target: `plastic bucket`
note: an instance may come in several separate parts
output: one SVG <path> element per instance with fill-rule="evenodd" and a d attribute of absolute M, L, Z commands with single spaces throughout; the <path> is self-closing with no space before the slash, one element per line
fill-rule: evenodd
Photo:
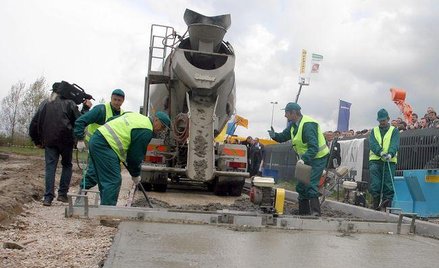
<path fill-rule="evenodd" d="M 392 88 L 390 89 L 392 97 L 392 101 L 404 101 L 406 97 L 406 91 L 402 89 L 394 88 Z"/>

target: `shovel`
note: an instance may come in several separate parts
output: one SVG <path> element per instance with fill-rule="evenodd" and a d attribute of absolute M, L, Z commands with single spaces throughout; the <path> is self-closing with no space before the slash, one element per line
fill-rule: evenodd
<path fill-rule="evenodd" d="M 307 185 L 310 183 L 310 179 L 311 171 L 312 167 L 308 165 L 300 163 L 297 163 L 295 169 L 295 178 L 299 181 Z"/>

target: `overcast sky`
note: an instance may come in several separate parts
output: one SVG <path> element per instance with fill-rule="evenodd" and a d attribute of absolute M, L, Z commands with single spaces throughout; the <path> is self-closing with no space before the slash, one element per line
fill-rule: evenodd
<path fill-rule="evenodd" d="M 399 111 L 391 100 L 389 90 L 392 86 L 407 89 L 406 101 L 412 105 L 416 113 L 423 115 L 429 105 L 439 110 L 439 16 L 439 3 L 435 1 L 343 1 L 339 0 L 323 1 L 274 1 L 263 0 L 243 1 L 225 0 L 179 1 L 173 0 L 128 1 L 42 0 L 37 1 L 1 0 L 0 5 L 0 98 L 4 97 L 12 85 L 21 80 L 29 84 L 41 76 L 46 77 L 49 85 L 56 81 L 64 80 L 79 84 L 98 100 L 102 98 L 108 100 L 112 89 L 121 88 L 126 92 L 125 110 L 137 111 L 142 104 L 144 83 L 147 70 L 147 56 L 151 23 L 173 26 L 182 35 L 187 28 L 183 20 L 184 10 L 188 8 L 208 16 L 231 14 L 232 24 L 225 37 L 234 47 L 236 54 L 237 114 L 249 119 L 249 129 L 237 128 L 237 134 L 265 137 L 270 126 L 272 108 L 271 101 L 277 101 L 274 111 L 274 129 L 279 132 L 286 126 L 282 109 L 288 101 L 294 101 L 299 87 L 298 78 L 301 50 L 306 49 L 309 55 L 316 52 L 324 57 L 319 74 L 311 76 L 311 84 L 303 89 L 299 101 L 303 113 L 312 116 L 320 122 L 324 130 L 336 129 L 339 98 L 352 103 L 350 127 L 357 130 L 376 126 L 376 111 L 385 107 L 393 118 L 399 116 Z"/>

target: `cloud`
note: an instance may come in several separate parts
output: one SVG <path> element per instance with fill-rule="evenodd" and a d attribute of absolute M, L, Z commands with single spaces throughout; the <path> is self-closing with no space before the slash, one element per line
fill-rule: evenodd
<path fill-rule="evenodd" d="M 437 73 L 439 30 L 438 6 L 435 1 L 422 1 L 422 4 L 407 0 L 397 1 L 287 1 L 283 0 L 246 2 L 229 0 L 221 1 L 170 1 L 122 1 L 116 0 L 84 1 L 50 0 L 32 1 L 17 0 L 3 2 L 0 11 L 0 66 L 0 98 L 4 97 L 12 84 L 20 80 L 30 83 L 42 75 L 51 83 L 62 79 L 76 83 L 87 89 L 96 99 L 107 98 L 113 88 L 123 88 L 127 94 L 125 109 L 137 111 L 142 104 L 144 80 L 146 74 L 150 25 L 154 23 L 173 26 L 181 35 L 187 29 L 182 16 L 186 7 L 210 16 L 228 13 L 232 14 L 232 25 L 225 37 L 236 49 L 237 113 L 249 119 L 250 129 L 238 128 L 237 134 L 267 137 L 266 130 L 270 126 L 273 107 L 269 101 L 278 101 L 274 108 L 274 126 L 279 132 L 285 125 L 282 108 L 286 103 L 295 99 L 299 86 L 297 82 L 300 54 L 302 49 L 325 56 L 319 74 L 311 77 L 311 84 L 302 88 L 299 102 L 305 113 L 320 121 L 323 129 L 335 129 L 339 98 L 351 102 L 351 127 L 355 129 L 369 128 L 376 125 L 375 116 L 377 110 L 383 107 L 389 110 L 391 117 L 399 116 L 399 111 L 390 99 L 389 87 L 399 87 L 407 90 L 407 100 L 418 114 L 423 114 L 428 106 L 435 106 L 439 97 L 439 77 Z"/>

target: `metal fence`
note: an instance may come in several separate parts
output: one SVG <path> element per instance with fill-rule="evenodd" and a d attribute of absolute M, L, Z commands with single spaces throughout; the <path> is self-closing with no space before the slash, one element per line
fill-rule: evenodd
<path fill-rule="evenodd" d="M 402 176 L 403 170 L 430 169 L 439 169 L 439 129 L 434 129 L 422 129 L 405 131 L 400 133 L 400 148 L 398 154 L 398 163 L 396 169 L 396 176 Z M 281 144 L 269 145 L 265 146 L 264 169 L 273 171 L 277 171 L 277 179 L 290 180 L 294 180 L 294 171 L 297 159 L 290 142 Z M 355 138 L 366 138 L 364 144 L 364 157 L 362 175 L 363 181 L 369 181 L 368 161 L 369 155 L 369 148 L 368 135 L 364 136 L 349 138 L 344 138 L 340 140 L 347 140 Z"/>

